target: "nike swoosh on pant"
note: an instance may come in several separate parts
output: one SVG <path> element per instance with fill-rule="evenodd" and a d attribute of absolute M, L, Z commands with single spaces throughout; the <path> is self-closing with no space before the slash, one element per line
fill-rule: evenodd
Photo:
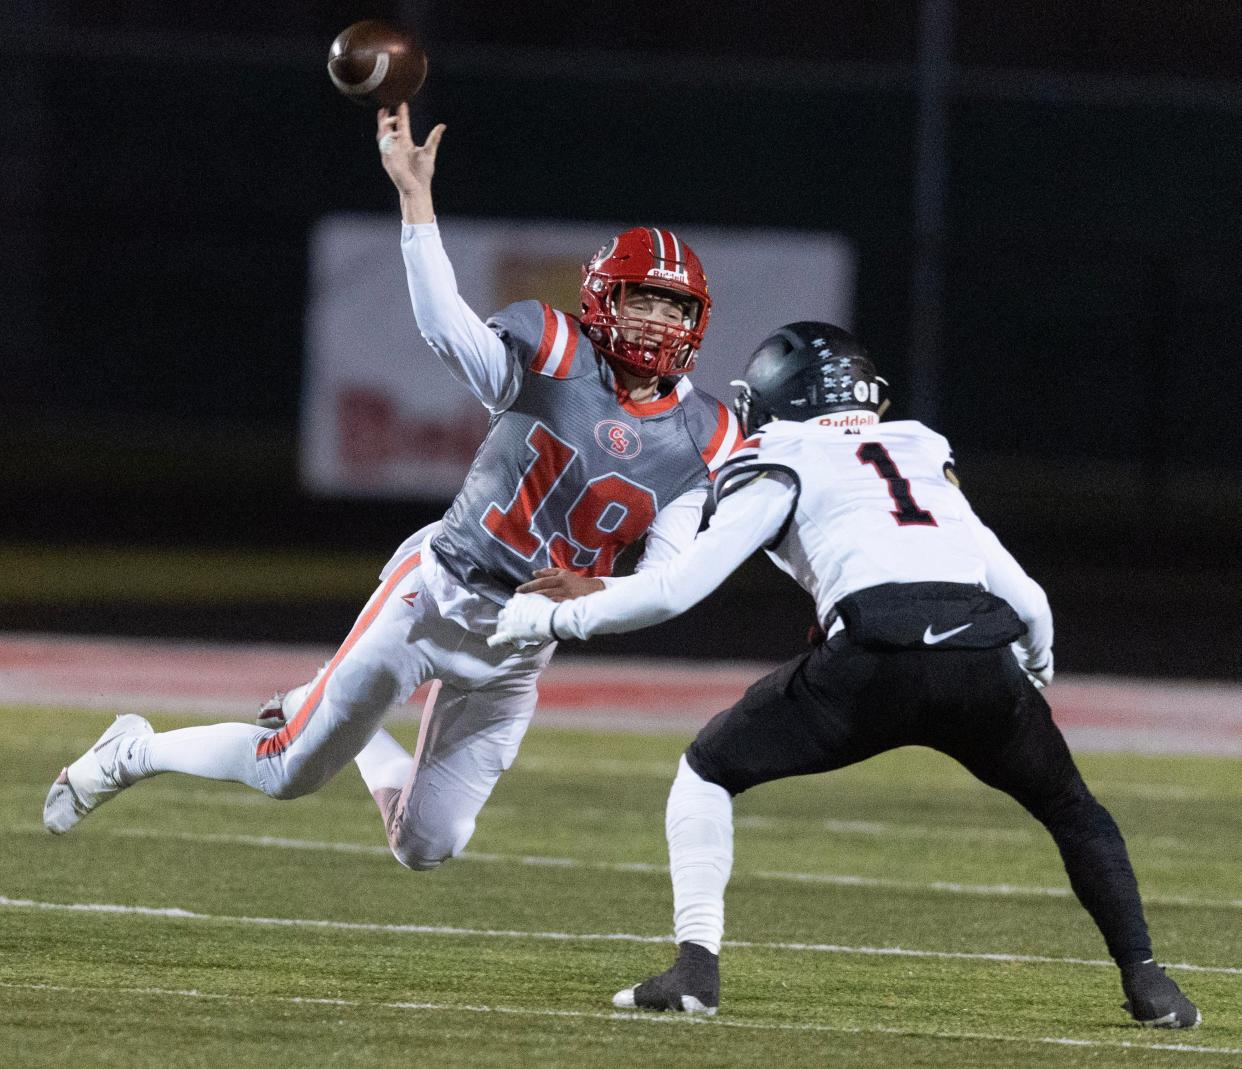
<path fill-rule="evenodd" d="M 928 645 L 934 645 L 973 626 L 972 623 L 967 623 L 956 628 L 937 634 L 933 632 L 930 624 L 926 629 L 923 635 L 923 642 Z"/>

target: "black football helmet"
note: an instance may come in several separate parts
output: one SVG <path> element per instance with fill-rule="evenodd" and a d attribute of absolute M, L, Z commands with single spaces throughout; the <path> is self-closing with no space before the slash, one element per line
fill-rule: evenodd
<path fill-rule="evenodd" d="M 731 383 L 741 388 L 733 407 L 747 437 L 773 419 L 804 421 L 816 416 L 847 411 L 866 411 L 881 415 L 889 405 L 880 388 L 889 385 L 879 375 L 862 345 L 846 330 L 824 322 L 802 321 L 783 326 L 761 343 L 752 356 L 741 379 Z"/>

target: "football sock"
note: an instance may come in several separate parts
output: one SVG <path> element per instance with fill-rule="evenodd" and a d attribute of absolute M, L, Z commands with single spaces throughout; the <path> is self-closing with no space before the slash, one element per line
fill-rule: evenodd
<path fill-rule="evenodd" d="M 251 724 L 227 722 L 213 725 L 191 727 L 139 737 L 128 749 L 128 754 L 120 764 L 121 777 L 129 783 L 164 772 L 176 772 L 210 779 L 240 782 L 261 791 L 256 754 L 257 743 L 270 732 Z"/>
<path fill-rule="evenodd" d="M 683 755 L 669 795 L 666 812 L 666 831 L 674 896 L 674 927 L 676 943 L 693 942 L 719 955 L 724 926 L 724 893 L 731 871 L 733 850 L 732 799 L 725 789 L 703 779 L 691 769 Z"/>
<path fill-rule="evenodd" d="M 380 729 L 357 755 L 355 761 L 369 791 L 374 795 L 376 791 L 384 789 L 402 789 L 413 773 L 415 766 L 414 758 L 385 730 Z"/>

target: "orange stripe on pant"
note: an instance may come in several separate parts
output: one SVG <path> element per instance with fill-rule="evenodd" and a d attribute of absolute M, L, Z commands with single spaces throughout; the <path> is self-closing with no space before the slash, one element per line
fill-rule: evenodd
<path fill-rule="evenodd" d="M 294 717 L 280 730 L 262 740 L 257 747 L 256 754 L 259 759 L 277 756 L 284 752 L 303 730 L 321 700 L 328 681 L 339 664 L 352 649 L 376 618 L 394 589 L 415 568 L 421 563 L 421 553 L 415 553 L 392 574 L 381 589 L 372 599 Z"/>

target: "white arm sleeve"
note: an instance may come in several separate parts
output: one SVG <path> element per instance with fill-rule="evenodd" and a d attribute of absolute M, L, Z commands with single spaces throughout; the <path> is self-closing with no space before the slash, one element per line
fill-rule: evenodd
<path fill-rule="evenodd" d="M 661 509 L 648 529 L 644 551 L 636 566 L 636 572 L 641 573 L 673 559 L 693 543 L 702 519 L 703 507 L 707 500 L 708 488 L 704 486 L 686 492 Z"/>
<path fill-rule="evenodd" d="M 516 397 L 521 385 L 521 369 L 516 358 L 499 338 L 464 301 L 459 294 L 453 269 L 441 242 L 437 223 L 402 224 L 401 244 L 409 292 L 417 325 L 422 335 L 452 373 L 492 412 L 504 411 Z"/>
<path fill-rule="evenodd" d="M 558 604 L 552 621 L 557 636 L 585 639 L 595 634 L 630 631 L 660 623 L 682 613 L 716 589 L 745 559 L 775 536 L 783 526 L 796 499 L 796 489 L 776 479 L 759 478 L 722 501 L 707 529 L 678 555 L 633 576 L 614 580 L 602 591 Z"/>
<path fill-rule="evenodd" d="M 1028 633 L 1018 640 L 1018 645 L 1026 652 L 1026 667 L 1042 667 L 1049 663 L 1053 640 L 1053 623 L 1049 603 L 1043 589 L 1030 578 L 993 532 L 972 513 L 973 527 L 977 542 L 984 554 L 986 562 L 986 585 L 989 590 L 1009 603 L 1028 628 Z"/>
<path fill-rule="evenodd" d="M 648 529 L 643 552 L 635 567 L 635 573 L 641 573 L 672 559 L 693 542 L 702 519 L 702 511 L 709 492 L 707 486 L 687 491 L 660 510 Z M 600 580 L 606 588 L 618 582 L 624 577 L 600 576 Z"/>

